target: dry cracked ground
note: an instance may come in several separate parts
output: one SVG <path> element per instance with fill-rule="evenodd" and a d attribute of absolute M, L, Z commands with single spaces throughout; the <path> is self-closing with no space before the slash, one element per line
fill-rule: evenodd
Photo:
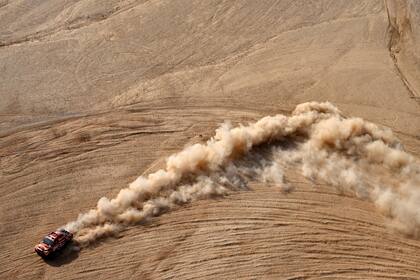
<path fill-rule="evenodd" d="M 420 279 L 420 241 L 389 230 L 384 218 L 369 201 L 341 195 L 328 184 L 311 182 L 289 170 L 285 177 L 296 189 L 287 195 L 274 188 L 255 183 L 251 191 L 238 192 L 225 198 L 197 201 L 153 219 L 150 223 L 131 227 L 116 238 L 107 239 L 66 257 L 45 262 L 33 252 L 33 247 L 44 234 L 76 218 L 78 214 L 90 210 L 101 196 L 111 197 L 142 173 L 146 174 L 162 165 L 163 159 L 190 143 L 203 141 L 212 136 L 215 128 L 225 120 L 245 123 L 269 114 L 288 113 L 298 104 L 307 101 L 331 101 L 347 115 L 357 116 L 393 129 L 408 151 L 420 158 L 420 2 L 415 0 L 384 1 L 366 0 L 307 1 L 303 0 L 252 1 L 132 0 L 0 0 L 0 279 L 357 279 Z"/>

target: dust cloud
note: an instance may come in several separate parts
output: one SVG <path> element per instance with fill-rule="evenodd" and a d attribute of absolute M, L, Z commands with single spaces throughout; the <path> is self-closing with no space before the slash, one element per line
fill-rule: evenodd
<path fill-rule="evenodd" d="M 254 123 L 233 127 L 230 123 L 226 123 L 216 130 L 215 136 L 203 144 L 195 144 L 169 157 L 164 168 L 146 176 L 140 176 L 126 188 L 122 189 L 114 199 L 103 197 L 98 201 L 96 208 L 79 215 L 77 219 L 63 227 L 75 234 L 75 240 L 83 246 L 104 237 L 117 234 L 128 226 L 145 222 L 152 217 L 157 216 L 178 206 L 195 200 L 223 196 L 235 191 L 246 189 L 248 180 L 257 180 L 267 184 L 277 186 L 286 192 L 292 190 L 292 186 L 285 180 L 284 169 L 291 168 L 301 171 L 304 176 L 312 180 L 321 180 L 345 192 L 350 192 L 359 198 L 372 201 L 389 220 L 389 225 L 403 233 L 417 237 L 420 235 L 420 165 L 418 160 L 403 150 L 402 145 L 389 129 L 378 126 L 362 119 L 345 117 L 339 110 L 330 103 L 311 102 L 298 105 L 290 116 L 278 115 L 265 117 Z"/>

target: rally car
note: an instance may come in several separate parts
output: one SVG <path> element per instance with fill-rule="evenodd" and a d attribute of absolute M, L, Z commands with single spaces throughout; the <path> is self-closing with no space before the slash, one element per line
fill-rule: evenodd
<path fill-rule="evenodd" d="M 59 229 L 58 231 L 52 232 L 44 237 L 42 241 L 38 244 L 35 247 L 35 252 L 42 257 L 47 257 L 54 253 L 59 251 L 63 248 L 71 241 L 73 237 L 72 233 L 64 229 Z"/>

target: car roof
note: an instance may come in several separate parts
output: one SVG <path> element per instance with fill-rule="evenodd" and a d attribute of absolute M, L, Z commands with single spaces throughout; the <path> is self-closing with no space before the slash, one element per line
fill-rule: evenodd
<path fill-rule="evenodd" d="M 52 232 L 47 235 L 46 236 L 46 237 L 50 237 L 57 238 L 60 234 L 61 236 L 61 234 L 54 232 Z"/>

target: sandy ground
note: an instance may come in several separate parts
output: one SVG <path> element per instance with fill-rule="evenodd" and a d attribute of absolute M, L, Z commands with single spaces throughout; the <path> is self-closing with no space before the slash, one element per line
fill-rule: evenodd
<path fill-rule="evenodd" d="M 76 218 L 78 214 L 91 209 L 102 196 L 112 197 L 138 176 L 161 167 L 164 158 L 190 143 L 201 142 L 212 136 L 215 128 L 225 120 L 247 123 L 269 114 L 288 113 L 298 104 L 307 101 L 332 101 L 347 115 L 356 116 L 392 128 L 409 152 L 420 158 L 420 3 L 414 0 L 400 1 L 347 0 L 327 1 L 164 1 L 160 0 L 60 1 L 52 0 L 0 1 L 0 279 L 327 279 L 420 279 L 420 241 L 390 230 L 384 218 L 370 202 L 343 195 L 327 184 L 310 182 L 297 173 L 289 170 L 285 177 L 295 188 L 289 195 L 263 184 L 254 184 L 251 190 L 236 193 L 222 199 L 197 201 L 155 218 L 149 223 L 131 227 L 116 238 L 106 239 L 80 251 L 46 262 L 33 253 L 33 247 L 44 234 Z"/>

